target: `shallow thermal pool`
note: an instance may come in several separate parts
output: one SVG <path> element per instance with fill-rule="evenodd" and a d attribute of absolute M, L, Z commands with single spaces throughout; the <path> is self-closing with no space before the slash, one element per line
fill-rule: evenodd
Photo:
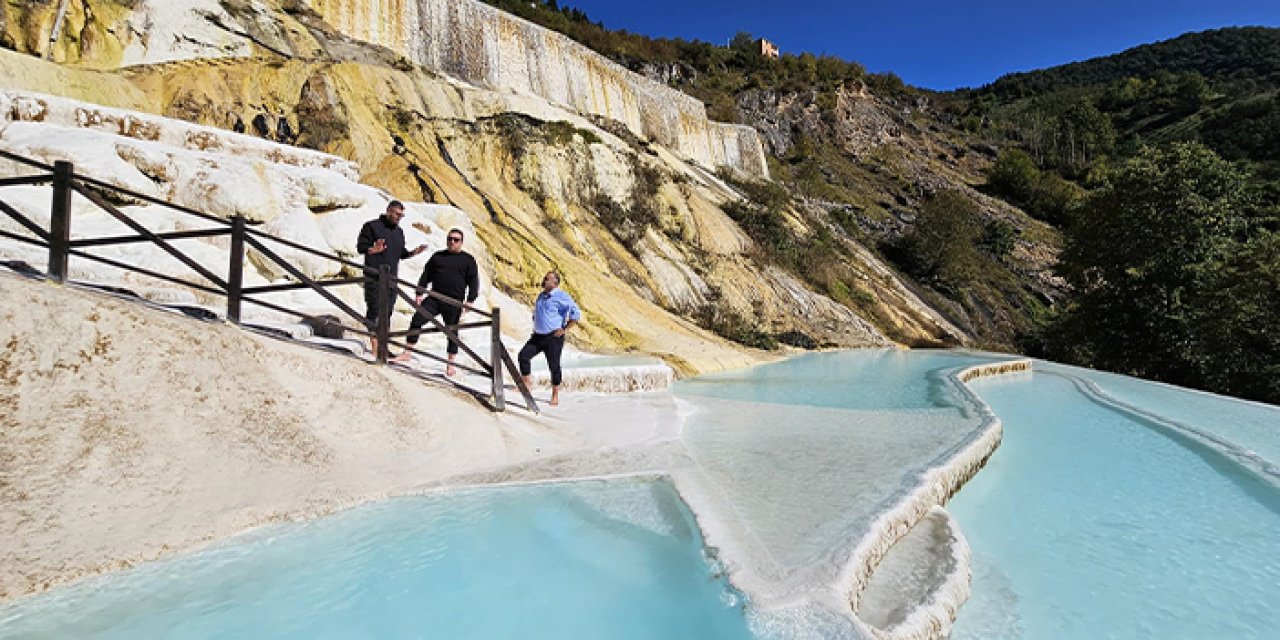
<path fill-rule="evenodd" d="M 1035 362 L 1038 373 L 979 379 L 969 385 L 1004 423 L 1004 441 L 989 463 L 948 505 L 973 548 L 972 596 L 960 612 L 952 638 L 1274 638 L 1280 626 L 1280 499 L 1275 457 L 1280 451 L 1280 408 L 1044 362 Z M 728 517 L 743 539 L 744 576 L 755 587 L 801 597 L 838 577 L 830 568 L 852 541 L 867 533 L 867 523 L 917 481 L 920 470 L 949 455 L 981 425 L 971 398 L 950 383 L 948 373 L 996 357 L 976 353 L 859 351 L 805 356 L 776 364 L 678 383 L 675 391 L 703 409 L 692 414 L 683 435 L 693 456 L 732 508 Z"/>
<path fill-rule="evenodd" d="M 0 609 L 0 638 L 623 638 L 749 638 L 742 597 L 728 586 L 702 554 L 702 539 L 687 509 L 667 482 L 625 480 L 479 490 L 393 499 L 302 524 L 278 526 L 240 536 L 211 549 L 89 581 Z"/>
<path fill-rule="evenodd" d="M 949 375 L 966 366 L 1006 359 L 984 353 L 878 351 L 811 354 L 784 362 L 679 382 L 673 390 L 686 421 L 671 472 L 738 587 L 751 592 L 751 607 L 708 557 L 692 514 L 666 481 L 616 480 L 471 490 L 393 499 L 313 521 L 250 532 L 210 549 L 96 579 L 0 608 L 0 638 L 136 637 L 748 638 L 753 630 L 769 637 L 850 637 L 836 597 L 852 546 L 875 532 L 871 523 L 921 484 L 922 474 L 948 460 L 989 428 L 989 410 Z M 1004 422 L 1004 442 L 987 465 L 948 505 L 974 550 L 972 596 L 959 612 L 954 638 L 1273 638 L 1280 624 L 1280 496 L 1273 457 L 1280 449 L 1280 409 L 1037 361 L 1037 373 L 976 380 L 970 386 Z"/>
<path fill-rule="evenodd" d="M 1274 450 L 1280 440 L 1280 408 L 1237 401 L 1132 379 L 1036 362 L 1038 373 L 973 381 L 972 386 L 1004 422 L 1004 441 L 984 469 L 960 491 L 947 508 L 960 524 L 973 550 L 972 596 L 959 613 L 952 638 L 1274 638 L 1280 628 L 1280 493 L 1271 479 L 1233 462 L 1231 457 L 1168 426 L 1176 421 L 1215 434 L 1228 445 L 1241 436 L 1258 449 Z M 1164 420 L 1163 426 L 1090 393 L 1085 379 Z"/>

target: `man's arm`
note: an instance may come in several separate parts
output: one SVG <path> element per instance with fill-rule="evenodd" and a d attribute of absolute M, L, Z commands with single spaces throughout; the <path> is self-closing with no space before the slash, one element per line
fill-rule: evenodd
<path fill-rule="evenodd" d="M 567 329 L 577 325 L 581 317 L 581 310 L 573 299 L 566 293 L 561 292 L 560 307 L 561 316 L 564 320 L 563 328 L 556 330 L 553 334 L 560 338 L 565 335 Z"/>
<path fill-rule="evenodd" d="M 466 302 L 469 304 L 474 303 L 478 297 L 479 291 L 478 267 L 474 257 L 471 257 L 468 267 L 467 282 L 467 293 Z"/>
<path fill-rule="evenodd" d="M 362 227 L 359 234 L 357 242 L 357 253 L 362 254 L 367 254 L 375 241 L 376 237 L 371 223 L 366 222 Z"/>
<path fill-rule="evenodd" d="M 433 279 L 438 266 L 436 256 L 433 255 L 427 262 L 419 279 L 416 290 L 416 294 L 419 299 L 423 297 L 428 287 Z"/>
<path fill-rule="evenodd" d="M 407 248 L 407 237 L 402 251 L 401 260 L 407 259 L 419 255 L 427 249 L 427 244 L 421 244 L 411 250 Z"/>

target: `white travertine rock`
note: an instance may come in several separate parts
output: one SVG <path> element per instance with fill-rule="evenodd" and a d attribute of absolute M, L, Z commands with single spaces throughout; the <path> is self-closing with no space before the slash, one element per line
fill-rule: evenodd
<path fill-rule="evenodd" d="M 301 181 L 307 195 L 307 207 L 314 211 L 338 209 L 355 209 L 374 204 L 380 209 L 386 204 L 386 195 L 373 187 L 353 182 L 349 177 L 337 174 L 330 170 L 308 167 L 293 172 L 294 177 Z"/>
<path fill-rule="evenodd" d="M 295 210 L 273 219 L 262 226 L 262 232 L 309 247 L 324 247 L 327 243 L 313 215 L 308 211 L 299 211 Z M 336 276 L 342 271 L 342 264 L 324 259 L 290 247 L 267 242 L 267 248 L 312 278 L 324 278 Z M 273 279 L 286 277 L 287 273 L 281 266 L 266 260 L 255 260 L 262 271 L 272 275 Z M 255 251 L 249 249 L 251 257 Z"/>
<path fill-rule="evenodd" d="M 949 634 L 958 609 L 970 596 L 971 554 L 969 546 L 957 522 L 940 506 L 934 506 L 890 551 L 875 570 L 866 590 L 861 597 L 857 616 L 870 626 L 875 636 L 883 640 L 912 640 L 945 637 Z"/>
<path fill-rule="evenodd" d="M 359 261 L 354 248 L 362 224 L 382 214 L 391 195 L 357 182 L 358 168 L 340 158 L 160 117 L 23 92 L 0 91 L 0 148 L 44 163 L 70 161 L 78 173 L 119 187 L 186 206 L 225 219 L 241 215 L 270 235 Z M 432 250 L 443 248 L 445 231 L 456 226 L 468 234 L 468 249 L 482 258 L 487 254 L 465 213 L 448 205 L 407 203 L 404 227 L 408 249 L 425 243 Z M 192 270 L 151 243 L 140 243 L 96 248 L 91 252 L 175 277 L 194 278 Z M 72 238 L 131 234 L 129 229 L 78 195 L 73 198 Z M 0 188 L 0 198 L 47 229 L 52 192 L 49 186 Z M 157 206 L 124 208 L 154 232 L 209 228 L 213 223 Z M 177 241 L 192 258 L 219 277 L 226 277 L 229 244 L 224 237 Z M 344 270 L 341 264 L 272 242 L 269 248 L 311 278 L 333 277 Z M 72 277 L 134 287 L 149 283 L 146 277 L 75 258 Z M 279 283 L 288 273 L 249 247 L 246 285 Z M 333 305 L 312 291 L 265 293 L 264 300 L 308 310 L 330 311 Z M 0 242 L 0 254 L 41 265 L 46 258 L 38 250 L 6 240 Z M 430 251 L 401 263 L 401 279 L 414 281 L 430 255 Z M 357 287 L 345 287 L 334 292 L 359 310 L 363 303 Z M 30 175 L 35 171 L 11 162 L 0 162 L 0 175 Z M 6 216 L 0 216 L 0 228 L 17 233 L 27 231 Z M 247 306 L 247 317 L 278 318 L 277 314 Z"/>
<path fill-rule="evenodd" d="M 49 164 L 59 161 L 71 162 L 79 167 L 80 172 L 116 186 L 154 197 L 168 196 L 134 164 L 121 157 L 115 147 L 123 139 L 102 132 L 28 122 L 17 122 L 4 127 L 0 132 L 0 140 L 5 150 Z"/>
<path fill-rule="evenodd" d="M 475 0 L 304 0 L 338 30 L 351 37 L 391 48 L 425 67 L 479 86 L 535 96 L 580 112 L 621 122 L 637 136 L 670 147 L 685 157 L 711 167 L 727 166 L 753 176 L 768 177 L 768 169 L 760 138 L 753 128 L 709 121 L 702 101 L 632 72 L 571 39 Z"/>
<path fill-rule="evenodd" d="M 244 28 L 226 12 L 217 0 L 142 0 L 135 4 L 133 14 L 128 18 L 126 33 L 122 34 L 124 49 L 121 61 L 123 65 L 153 64 L 172 61 L 207 58 L 248 57 L 252 52 L 249 39 L 219 25 L 223 25 L 244 32 Z"/>
<path fill-rule="evenodd" d="M 12 122 L 32 122 L 99 131 L 127 138 L 160 143 L 167 147 L 197 151 L 219 151 L 236 157 L 265 160 L 275 164 L 326 169 L 357 183 L 361 174 L 356 164 L 346 159 L 316 151 L 284 145 L 255 137 L 160 116 L 27 91 L 0 89 L 0 128 Z"/>

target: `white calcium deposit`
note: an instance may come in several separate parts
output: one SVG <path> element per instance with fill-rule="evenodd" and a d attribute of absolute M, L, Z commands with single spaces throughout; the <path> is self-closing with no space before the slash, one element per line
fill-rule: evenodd
<path fill-rule="evenodd" d="M 82 174 L 125 189 L 179 204 L 225 219 L 242 215 L 263 232 L 359 262 L 354 246 L 361 226 L 383 212 L 393 195 L 357 182 L 359 167 L 343 158 L 176 120 L 28 92 L 0 91 L 0 148 L 47 164 L 67 160 Z M 530 309 L 493 289 L 488 273 L 488 253 L 465 212 L 452 206 L 407 202 L 403 226 L 408 248 L 426 244 L 430 250 L 401 264 L 401 280 L 415 281 L 432 252 L 442 248 L 447 230 L 460 227 L 468 236 L 467 250 L 476 255 L 481 268 L 480 308 L 498 307 L 504 309 L 505 344 L 514 351 L 528 334 Z M 70 278 L 86 282 L 124 287 L 155 302 L 201 304 L 220 311 L 223 299 L 85 259 L 71 259 Z M 665 364 L 657 363 L 642 366 L 600 367 L 578 370 L 568 376 L 569 389 L 614 392 L 667 388 L 674 374 Z M 203 282 L 203 278 L 155 245 L 146 242 L 93 248 L 91 253 L 173 277 Z M 134 200 L 119 207 L 154 233 L 213 228 L 215 224 L 160 206 Z M 72 238 L 133 235 L 129 228 L 79 195 L 72 198 Z M 39 225 L 48 229 L 52 191 L 48 185 L 0 188 L 0 199 Z M 212 273 L 224 278 L 229 267 L 228 238 L 220 237 L 174 241 L 175 245 Z M 338 263 L 270 242 L 267 246 L 311 278 L 335 277 L 351 270 Z M 244 273 L 246 287 L 290 282 L 284 268 L 247 249 Z M 329 302 L 311 290 L 259 294 L 264 300 L 315 314 L 338 312 Z M 296 335 L 307 333 L 287 316 L 247 303 L 242 318 Z M 0 257 L 21 260 L 39 268 L 47 263 L 47 250 L 0 238 Z M 357 311 L 364 310 L 363 292 L 357 284 L 330 290 Z M 487 328 L 463 331 L 463 339 L 475 350 L 487 353 L 490 338 Z M 16 163 L 0 162 L 0 176 L 33 175 L 39 171 Z M 9 216 L 0 215 L 0 229 L 19 234 L 29 233 Z M 444 349 L 443 337 L 429 335 L 421 345 L 437 351 Z M 410 310 L 401 304 L 395 322 L 398 328 L 408 323 Z"/>
<path fill-rule="evenodd" d="M 757 177 L 769 176 L 761 139 L 753 128 L 709 121 L 702 101 L 632 72 L 559 33 L 553 32 L 475 0 L 304 0 L 338 30 L 354 38 L 389 47 L 424 67 L 486 88 L 532 95 L 585 114 L 599 116 L 621 122 L 637 135 L 673 149 L 686 158 L 710 167 L 727 166 Z"/>
<path fill-rule="evenodd" d="M 877 520 L 870 534 L 857 545 L 845 572 L 845 589 L 853 610 L 858 611 L 876 570 L 885 565 L 887 556 L 898 551 L 895 547 L 909 536 L 915 527 L 931 518 L 932 526 L 945 529 L 945 550 L 934 554 L 952 562 L 932 589 L 911 608 L 885 629 L 871 628 L 875 637 L 907 640 L 941 638 L 948 634 L 957 611 L 969 597 L 970 564 L 969 549 L 957 524 L 941 507 L 983 466 L 998 446 L 1003 434 L 1002 423 L 986 403 L 965 384 L 975 378 L 1030 372 L 1033 364 L 1027 358 L 968 367 L 950 375 L 983 415 L 984 427 L 973 438 L 945 463 L 925 473 L 916 490 Z"/>
<path fill-rule="evenodd" d="M 608 393 L 619 393 L 643 391 L 654 391 L 668 389 L 674 380 L 674 371 L 667 365 L 660 363 L 612 366 L 606 367 L 576 366 L 572 363 L 567 363 L 563 369 L 562 388 L 567 391 L 584 391 Z M 532 385 L 536 388 L 550 388 L 551 382 L 549 371 L 535 371 L 530 376 Z"/>
<path fill-rule="evenodd" d="M 133 4 L 133 12 L 127 20 L 127 27 L 121 34 L 124 47 L 122 65 L 149 64 L 203 58 L 247 57 L 252 53 L 250 39 L 235 32 L 243 33 L 244 29 L 222 6 L 217 0 L 142 0 Z"/>
<path fill-rule="evenodd" d="M 708 545 L 716 549 L 732 583 L 752 597 L 753 604 L 767 612 L 811 611 L 814 607 L 847 617 L 857 625 L 859 637 L 938 638 L 946 635 L 956 612 L 968 597 L 969 567 L 967 548 L 953 522 L 941 527 L 936 510 L 983 466 L 1002 440 L 1002 425 L 989 407 L 963 383 L 976 377 L 1030 370 L 1028 359 L 965 368 L 947 376 L 975 415 L 977 427 L 899 489 L 891 487 L 886 501 L 869 505 L 843 500 L 839 491 L 852 495 L 847 474 L 832 483 L 825 477 L 806 477 L 808 494 L 786 484 L 796 468 L 857 467 L 861 492 L 890 474 L 876 465 L 887 464 L 898 470 L 929 453 L 904 454 L 916 439 L 895 416 L 861 415 L 858 438 L 865 442 L 852 452 L 839 445 L 838 434 L 828 441 L 839 453 L 827 453 L 808 446 L 799 461 L 783 441 L 768 438 L 772 425 L 798 416 L 794 408 L 751 405 L 751 417 L 737 416 L 724 426 L 704 415 L 696 432 L 682 435 L 695 464 L 673 466 L 674 482 L 695 513 Z M 933 577 L 905 588 L 880 588 L 866 610 L 886 628 L 879 628 L 853 615 L 864 607 L 862 599 L 881 566 L 892 575 L 918 571 Z M 826 533 L 826 522 L 811 522 L 800 538 L 795 523 L 806 520 L 804 513 L 838 507 L 866 512 L 850 527 Z M 920 550 L 921 544 L 897 546 L 923 523 L 934 528 L 939 546 Z M 726 412 L 743 402 L 698 399 L 705 411 Z M 757 437 L 747 437 L 747 450 L 734 444 L 733 431 L 756 429 Z M 882 449 L 876 435 L 889 425 L 894 435 L 890 449 Z M 825 411 L 806 408 L 801 422 L 823 421 Z M 916 557 L 941 566 L 931 571 L 919 569 Z M 787 438 L 797 438 L 803 424 L 791 423 Z M 823 548 L 811 548 L 806 540 L 820 540 Z M 908 559 L 886 560 L 897 553 L 907 553 Z M 775 491 L 762 477 L 784 488 Z M 927 412 L 917 412 L 913 419 L 925 418 Z M 924 423 L 926 430 L 939 425 Z"/>
<path fill-rule="evenodd" d="M 956 521 L 940 506 L 936 506 L 898 542 L 877 568 L 861 598 L 857 616 L 871 628 L 877 638 L 905 639 L 947 637 L 959 606 L 967 600 L 970 592 L 970 549 Z"/>
<path fill-rule="evenodd" d="M 355 244 L 362 223 L 381 215 L 393 195 L 357 182 L 358 168 L 342 158 L 176 120 L 36 94 L 0 90 L 0 148 L 48 164 L 61 160 L 73 163 L 77 173 L 142 194 L 183 205 L 223 219 L 242 216 L 266 233 L 358 261 Z M 450 206 L 407 202 L 404 226 L 408 247 L 426 244 L 433 251 L 443 247 L 446 229 L 458 225 L 475 238 L 466 214 Z M 142 243 L 93 249 L 93 253 L 116 259 L 129 258 L 166 275 L 189 278 L 196 274 L 152 244 Z M 213 228 L 217 225 L 166 208 L 136 201 L 122 208 L 153 231 Z M 72 238 L 128 234 L 128 228 L 77 195 L 73 199 Z M 52 195 L 50 186 L 0 188 L 0 197 L 38 223 L 47 226 Z M 180 246 L 211 272 L 224 276 L 228 265 L 226 237 L 178 241 Z M 344 266 L 279 245 L 271 248 L 313 279 L 342 274 Z M 246 263 L 246 285 L 280 282 L 286 273 L 250 250 Z M 129 285 L 122 273 L 73 259 L 73 267 L 89 271 L 84 279 Z M 13 257 L 43 264 L 43 251 L 7 242 L 0 250 Z M 402 274 L 409 279 L 421 270 L 430 253 L 402 262 Z M 306 309 L 322 302 L 313 294 L 287 294 L 273 299 L 294 301 Z M 3 175 L 31 175 L 39 171 L 13 163 L 3 163 Z M 338 290 L 348 302 L 363 304 L 358 286 Z M 18 233 L 17 224 L 0 215 L 0 226 Z M 474 239 L 469 249 L 484 256 L 484 245 Z"/>

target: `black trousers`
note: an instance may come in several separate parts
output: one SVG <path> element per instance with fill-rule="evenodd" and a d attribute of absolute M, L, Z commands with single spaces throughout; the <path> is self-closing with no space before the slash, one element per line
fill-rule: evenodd
<path fill-rule="evenodd" d="M 565 340 L 563 336 L 557 337 L 553 333 L 541 334 L 533 333 L 520 351 L 518 357 L 520 371 L 522 376 L 528 376 L 531 372 L 531 360 L 541 352 L 545 354 L 553 386 L 560 386 L 562 379 L 562 373 L 560 362 Z"/>
<path fill-rule="evenodd" d="M 375 279 L 370 279 L 366 277 L 364 284 L 364 295 L 366 306 L 366 313 L 365 317 L 372 327 L 376 327 L 379 309 L 378 301 L 379 303 L 378 281 Z"/>
<path fill-rule="evenodd" d="M 446 303 L 429 296 L 424 298 L 420 306 L 430 315 L 425 316 L 420 312 L 416 312 L 410 323 L 410 332 L 415 331 L 423 327 L 429 322 L 429 318 L 439 315 L 444 325 L 457 325 L 460 319 L 463 309 Z M 457 354 L 459 350 L 458 344 L 450 340 L 447 347 L 447 354 Z M 420 336 L 411 332 L 406 339 L 409 344 L 416 344 Z"/>

